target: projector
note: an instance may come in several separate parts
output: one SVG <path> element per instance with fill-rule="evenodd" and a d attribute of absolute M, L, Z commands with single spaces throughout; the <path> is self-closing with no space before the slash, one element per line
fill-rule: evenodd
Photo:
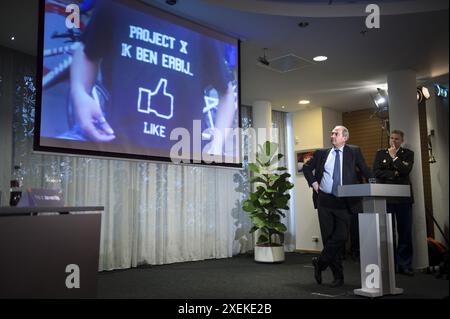
<path fill-rule="evenodd" d="M 258 60 L 258 62 L 262 63 L 264 65 L 269 66 L 270 62 L 265 58 L 267 57 L 259 57 Z"/>

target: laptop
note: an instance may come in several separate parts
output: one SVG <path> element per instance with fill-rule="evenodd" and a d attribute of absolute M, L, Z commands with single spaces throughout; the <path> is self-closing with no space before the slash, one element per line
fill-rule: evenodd
<path fill-rule="evenodd" d="M 23 193 L 17 206 L 18 207 L 60 207 L 64 206 L 63 194 L 61 190 L 50 189 L 32 188 L 27 188 L 25 192 Z"/>

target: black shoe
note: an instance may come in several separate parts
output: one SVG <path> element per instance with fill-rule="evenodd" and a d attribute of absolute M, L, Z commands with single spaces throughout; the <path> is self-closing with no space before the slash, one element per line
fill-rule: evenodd
<path fill-rule="evenodd" d="M 334 279 L 332 283 L 331 282 L 330 287 L 337 288 L 335 287 L 340 287 L 344 285 L 344 279 Z"/>
<path fill-rule="evenodd" d="M 314 275 L 316 282 L 320 285 L 322 282 L 322 274 L 319 266 L 319 262 L 318 257 L 313 257 L 312 260 L 312 264 L 314 267 Z"/>
<path fill-rule="evenodd" d="M 402 274 L 406 275 L 411 277 L 414 276 L 414 271 L 412 269 L 408 269 L 409 268 L 405 269 L 399 269 L 399 273 Z"/>

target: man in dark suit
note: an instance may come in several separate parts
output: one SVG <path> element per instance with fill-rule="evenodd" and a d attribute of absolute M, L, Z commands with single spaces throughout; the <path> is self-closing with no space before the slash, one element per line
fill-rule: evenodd
<path fill-rule="evenodd" d="M 312 260 L 315 272 L 315 279 L 319 285 L 322 281 L 322 273 L 328 266 L 332 271 L 334 280 L 330 286 L 337 287 L 344 285 L 344 278 L 342 262 L 342 250 L 347 239 L 351 213 L 358 213 L 360 199 L 354 198 L 337 198 L 337 189 L 339 185 L 359 184 L 358 171 L 366 178 L 372 177 L 372 173 L 365 163 L 363 156 L 359 147 L 345 144 L 349 137 L 348 129 L 343 126 L 336 126 L 331 133 L 331 142 L 334 148 L 321 149 L 317 150 L 311 159 L 303 167 L 304 174 L 309 186 L 314 189 L 313 194 L 314 205 L 318 210 L 319 223 L 324 247 L 320 255 Z"/>
<path fill-rule="evenodd" d="M 399 130 L 393 130 L 390 135 L 390 148 L 386 149 L 382 149 L 377 152 L 373 166 L 374 173 L 378 183 L 411 185 L 409 175 L 412 169 L 414 161 L 414 152 L 406 148 L 401 147 L 404 140 L 404 133 Z M 396 227 L 398 235 L 398 240 L 395 258 L 398 272 L 411 276 L 414 274 L 411 266 L 413 253 L 412 242 L 412 210 L 413 198 L 411 189 L 411 197 L 407 198 L 403 197 L 393 198 L 391 197 L 387 199 L 387 212 L 393 214 L 396 220 Z"/>

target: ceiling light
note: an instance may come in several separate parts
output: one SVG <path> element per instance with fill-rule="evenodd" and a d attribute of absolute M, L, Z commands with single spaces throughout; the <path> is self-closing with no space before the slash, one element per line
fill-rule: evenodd
<path fill-rule="evenodd" d="M 280 107 L 283 109 L 285 109 L 285 106 Z"/>
<path fill-rule="evenodd" d="M 15 40 L 15 36 L 11 36 L 11 40 L 14 41 Z"/>
<path fill-rule="evenodd" d="M 304 105 L 309 104 L 310 104 L 310 101 L 308 100 L 300 100 L 299 103 L 300 104 Z"/>
<path fill-rule="evenodd" d="M 319 62 L 326 61 L 328 58 L 325 56 L 317 56 L 313 58 L 314 61 Z"/>

